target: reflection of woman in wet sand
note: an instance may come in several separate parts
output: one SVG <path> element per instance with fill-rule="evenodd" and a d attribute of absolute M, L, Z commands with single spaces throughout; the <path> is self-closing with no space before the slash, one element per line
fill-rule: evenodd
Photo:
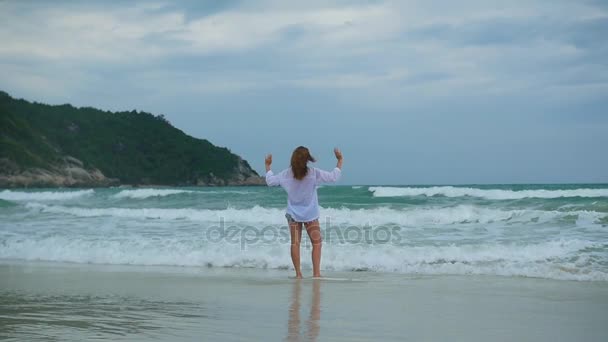
<path fill-rule="evenodd" d="M 300 263 L 300 245 L 302 230 L 302 225 L 304 225 L 313 245 L 312 253 L 313 277 L 320 277 L 321 242 L 321 235 L 319 221 L 319 209 L 317 193 L 317 186 L 322 183 L 335 182 L 340 179 L 343 158 L 339 149 L 333 149 L 337 160 L 337 166 L 330 172 L 315 168 L 309 168 L 306 163 L 315 161 L 306 147 L 300 146 L 294 150 L 291 159 L 291 167 L 286 169 L 275 175 L 271 169 L 272 155 L 268 155 L 265 160 L 266 172 L 266 183 L 270 186 L 281 186 L 286 190 L 288 197 L 288 204 L 286 216 L 290 228 L 291 242 L 291 257 L 296 273 L 296 278 L 302 278 Z"/>
<path fill-rule="evenodd" d="M 300 308 L 301 286 L 302 286 L 300 281 L 295 281 L 292 293 L 292 301 L 289 309 L 288 332 L 287 341 L 295 341 L 299 340 L 300 334 Z M 320 330 L 319 324 L 320 318 L 320 300 L 321 294 L 320 292 L 321 280 L 313 280 L 312 291 L 311 306 L 309 318 L 307 321 L 307 340 L 316 341 Z"/>
<path fill-rule="evenodd" d="M 321 280 L 314 280 L 312 286 L 312 292 L 311 307 L 310 314 L 308 322 L 308 336 L 310 341 L 315 341 L 319 334 L 320 326 L 319 328 L 320 314 L 320 292 Z"/>
<path fill-rule="evenodd" d="M 294 286 L 292 292 L 291 304 L 289 308 L 288 333 L 287 340 L 291 341 L 295 341 L 299 339 L 300 327 L 300 307 L 301 285 L 301 281 L 295 281 Z"/>

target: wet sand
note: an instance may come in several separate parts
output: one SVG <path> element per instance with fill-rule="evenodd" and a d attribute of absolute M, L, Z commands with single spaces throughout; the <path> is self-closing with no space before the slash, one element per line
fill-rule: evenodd
<path fill-rule="evenodd" d="M 411 276 L 366 272 L 325 273 L 326 277 L 346 278 L 348 280 L 294 280 L 288 270 L 231 269 L 172 267 L 112 266 L 48 263 L 3 262 L 0 266 L 0 339 L 29 340 L 170 340 L 175 341 L 208 340 L 216 341 L 279 340 L 360 341 L 364 340 L 461 341 L 608 341 L 608 284 L 604 282 L 583 282 L 485 276 Z"/>

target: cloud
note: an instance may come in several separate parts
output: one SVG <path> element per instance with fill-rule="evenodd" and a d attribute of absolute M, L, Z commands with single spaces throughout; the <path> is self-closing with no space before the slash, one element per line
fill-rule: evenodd
<path fill-rule="evenodd" d="M 134 59 L 150 58 L 165 54 L 166 49 L 158 44 L 146 42 L 146 38 L 165 33 L 183 26 L 183 13 L 166 13 L 148 14 L 149 7 L 135 6 L 121 9 L 111 8 L 107 10 L 98 8 L 62 8 L 46 7 L 34 8 L 26 16 L 17 14 L 23 10 L 17 5 L 3 12 L 1 18 L 4 24 L 4 29 L 0 31 L 0 38 L 5 43 L 0 46 L 0 56 L 23 56 L 50 61 L 63 61 L 67 60 L 81 64 L 100 62 L 128 63 Z"/>
<path fill-rule="evenodd" d="M 384 6 L 362 6 L 346 8 L 320 8 L 301 10 L 262 10 L 252 11 L 232 10 L 186 20 L 186 10 L 165 12 L 150 10 L 164 7 L 160 4 L 144 6 L 138 4 L 119 8 L 111 7 L 107 9 L 98 7 L 58 8 L 32 8 L 29 14 L 25 16 L 16 14 L 22 10 L 18 4 L 11 6 L 7 4 L 2 16 L 4 27 L 0 35 L 5 43 L 0 48 L 0 54 L 7 56 L 30 56 L 45 59 L 69 59 L 74 60 L 91 59 L 96 61 L 119 62 L 128 63 L 129 58 L 151 58 L 183 54 L 215 54 L 227 52 L 239 52 L 279 41 L 291 31 L 300 29 L 308 36 L 314 35 L 322 44 L 336 44 L 351 41 L 360 42 L 378 38 L 380 34 L 387 34 L 394 30 L 387 20 L 395 23 L 397 18 Z"/>
<path fill-rule="evenodd" d="M 137 108 L 164 114 L 193 133 L 253 154 L 264 147 L 251 142 L 235 142 L 219 131 L 227 130 L 243 138 L 256 128 L 269 129 L 285 140 L 294 135 L 304 140 L 307 134 L 291 132 L 287 124 L 302 117 L 315 117 L 301 125 L 328 140 L 337 128 L 347 125 L 351 129 L 340 134 L 351 145 L 373 154 L 369 146 L 394 149 L 432 137 L 443 143 L 427 148 L 438 156 L 445 148 L 454 148 L 465 164 L 467 151 L 476 150 L 475 143 L 489 137 L 477 134 L 473 126 L 518 146 L 517 137 L 524 137 L 533 151 L 535 134 L 552 125 L 580 122 L 570 139 L 586 142 L 584 148 L 592 148 L 592 135 L 584 133 L 585 124 L 607 125 L 605 111 L 608 86 L 608 8 L 602 1 L 523 1 L 495 2 L 468 0 L 455 2 L 435 1 L 318 1 L 294 2 L 266 0 L 259 1 L 175 2 L 39 2 L 0 1 L 0 88 L 18 96 L 51 103 L 71 103 L 117 110 Z M 564 149 L 577 143 L 555 134 L 547 140 Z M 354 140 L 356 136 L 367 136 L 371 126 L 373 130 L 365 145 Z M 270 127 L 255 126 L 267 116 L 273 119 Z M 234 129 L 234 122 L 243 122 L 248 119 L 246 130 Z M 519 130 L 528 131 L 508 136 L 507 129 Z M 213 118 L 213 125 L 196 120 Z"/>
<path fill-rule="evenodd" d="M 466 95 L 472 93 L 490 96 L 507 96 L 542 90 L 560 94 L 583 85 L 601 90 L 573 92 L 585 97 L 601 92 L 607 80 L 605 56 L 608 51 L 608 45 L 602 37 L 608 32 L 608 10 L 593 3 L 551 2 L 550 6 L 542 2 L 514 2 L 498 6 L 482 1 L 467 1 L 439 6 L 436 2 L 369 2 L 288 4 L 271 2 L 237 3 L 206 11 L 197 3 L 188 4 L 196 9 L 163 2 L 151 3 L 146 2 L 97 4 L 60 3 L 56 6 L 32 6 L 28 3 L 5 2 L 0 17 L 4 24 L 0 32 L 0 59 L 11 78 L 4 81 L 20 89 L 36 89 L 39 94 L 51 87 L 42 84 L 63 83 L 51 93 L 60 96 L 82 83 L 99 84 L 106 78 L 123 79 L 119 74 L 128 73 L 127 86 L 141 80 L 148 91 L 170 88 L 189 94 L 233 94 L 245 90 L 280 89 L 284 87 L 355 92 L 357 101 L 373 102 L 380 92 L 383 106 L 389 101 L 398 107 L 405 95 L 415 97 L 431 93 L 441 97 Z"/>

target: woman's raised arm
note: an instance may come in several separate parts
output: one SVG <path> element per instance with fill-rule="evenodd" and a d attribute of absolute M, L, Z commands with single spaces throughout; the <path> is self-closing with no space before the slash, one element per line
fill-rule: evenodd
<path fill-rule="evenodd" d="M 271 169 L 272 159 L 272 154 L 268 154 L 265 159 L 265 164 L 266 172 L 265 179 L 268 186 L 276 186 L 280 185 L 280 175 L 274 175 L 274 174 Z"/>
<path fill-rule="evenodd" d="M 334 152 L 337 159 L 337 164 L 335 168 L 331 171 L 326 171 L 319 169 L 315 169 L 316 184 L 329 183 L 338 181 L 341 177 L 341 170 L 343 161 L 343 157 L 341 151 L 335 147 Z"/>

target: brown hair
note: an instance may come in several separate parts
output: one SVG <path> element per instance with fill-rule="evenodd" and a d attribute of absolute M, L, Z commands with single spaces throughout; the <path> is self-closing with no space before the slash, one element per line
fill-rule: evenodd
<path fill-rule="evenodd" d="M 291 166 L 293 174 L 295 179 L 299 180 L 303 179 L 306 175 L 308 170 L 307 163 L 309 161 L 314 162 L 315 160 L 311 155 L 307 147 L 302 146 L 298 146 L 294 151 L 291 158 Z"/>

